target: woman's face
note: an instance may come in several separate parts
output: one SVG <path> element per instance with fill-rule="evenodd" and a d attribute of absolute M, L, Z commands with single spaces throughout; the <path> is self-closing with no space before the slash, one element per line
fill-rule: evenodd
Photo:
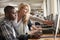
<path fill-rule="evenodd" d="M 29 10 L 28 6 L 23 6 L 25 7 L 21 7 L 21 11 L 23 15 L 26 15 L 27 14 Z"/>

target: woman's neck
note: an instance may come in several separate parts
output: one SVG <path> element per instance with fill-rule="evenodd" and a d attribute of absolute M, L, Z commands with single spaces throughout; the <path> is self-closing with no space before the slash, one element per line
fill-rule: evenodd
<path fill-rule="evenodd" d="M 18 21 L 16 22 L 19 22 L 22 18 L 24 16 L 20 15 L 22 14 L 21 12 L 18 16 Z"/>

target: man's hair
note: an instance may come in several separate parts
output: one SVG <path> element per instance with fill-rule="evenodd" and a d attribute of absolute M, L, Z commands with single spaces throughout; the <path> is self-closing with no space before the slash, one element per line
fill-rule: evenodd
<path fill-rule="evenodd" d="M 6 13 L 10 13 L 12 10 L 13 9 L 15 8 L 12 6 L 6 6 L 4 9 L 5 14 Z"/>

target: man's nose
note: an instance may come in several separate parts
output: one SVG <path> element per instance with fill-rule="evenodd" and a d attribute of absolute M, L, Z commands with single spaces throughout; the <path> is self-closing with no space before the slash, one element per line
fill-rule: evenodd
<path fill-rule="evenodd" d="M 13 15 L 16 16 L 17 16 L 17 14 Z"/>

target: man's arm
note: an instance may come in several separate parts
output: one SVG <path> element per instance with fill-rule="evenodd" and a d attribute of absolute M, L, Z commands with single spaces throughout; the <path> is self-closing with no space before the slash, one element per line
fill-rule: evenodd
<path fill-rule="evenodd" d="M 5 38 L 7 40 L 13 40 L 8 30 L 5 25 L 4 25 L 0 26 L 0 27 L 2 31 L 2 34 Z"/>

